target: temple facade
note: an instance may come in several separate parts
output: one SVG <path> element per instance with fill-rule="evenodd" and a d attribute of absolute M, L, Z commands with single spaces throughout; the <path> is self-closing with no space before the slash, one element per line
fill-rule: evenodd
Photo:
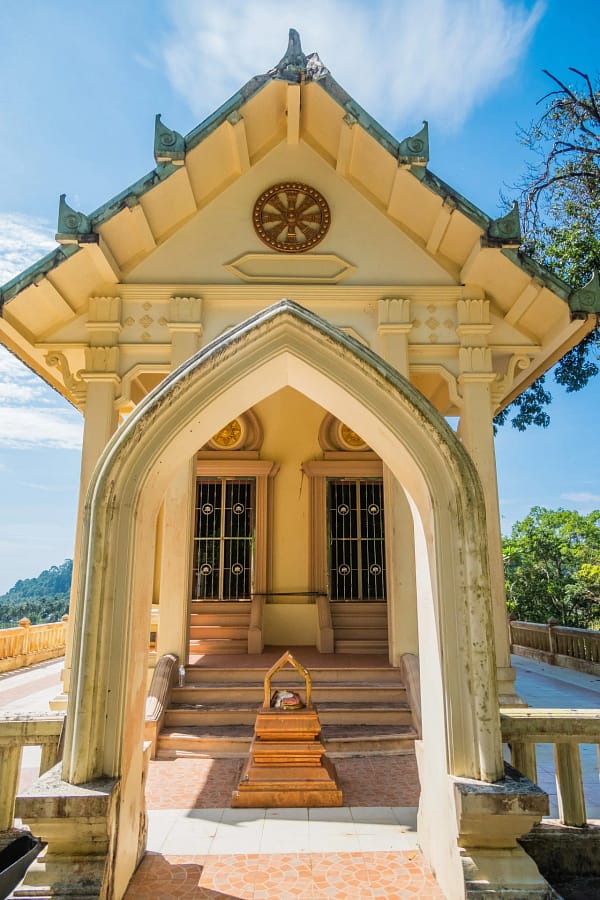
<path fill-rule="evenodd" d="M 505 780 L 499 721 L 500 704 L 516 705 L 507 631 L 492 418 L 592 329 L 599 306 L 597 284 L 576 292 L 520 252 L 518 210 L 493 220 L 430 171 L 427 124 L 403 141 L 387 133 L 338 85 L 316 54 L 305 56 L 293 31 L 287 52 L 276 68 L 250 82 L 185 138 L 156 118 L 153 171 L 87 216 L 60 200 L 57 249 L 5 286 L 1 293 L 0 341 L 80 410 L 84 418 L 80 502 L 64 687 L 68 705 L 64 759 L 48 783 L 48 803 L 29 814 L 39 833 L 50 820 L 62 852 L 89 858 L 99 896 L 121 898 L 144 849 L 144 707 L 152 660 L 172 653 L 184 664 L 210 652 L 260 654 L 264 647 L 314 647 L 324 653 L 380 653 L 400 668 L 406 655 L 419 658 L 423 728 L 417 751 L 421 785 L 419 842 L 447 897 L 463 897 L 472 871 L 487 871 L 488 882 L 541 895 L 545 884 L 515 840 L 537 820 L 524 804 L 501 802 L 487 818 L 465 799 Z M 94 803 L 96 837 L 83 838 Z M 150 623 L 154 621 L 156 653 L 148 662 Z"/>

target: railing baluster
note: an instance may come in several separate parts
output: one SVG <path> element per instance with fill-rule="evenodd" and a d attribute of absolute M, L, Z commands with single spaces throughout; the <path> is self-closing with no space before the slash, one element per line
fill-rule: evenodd
<path fill-rule="evenodd" d="M 59 738 L 58 737 L 42 744 L 41 750 L 40 775 L 44 773 L 54 766 L 58 760 L 58 750 Z"/>
<path fill-rule="evenodd" d="M 585 825 L 587 820 L 582 778 L 580 753 L 578 744 L 564 743 L 554 744 L 554 753 L 556 773 L 559 813 L 560 821 L 566 825 L 578 827 Z"/>
<path fill-rule="evenodd" d="M 529 742 L 512 741 L 511 744 L 511 761 L 513 766 L 533 783 L 537 783 L 537 775 L 536 744 Z"/>
<path fill-rule="evenodd" d="M 15 800 L 18 784 L 22 748 L 20 744 L 16 745 L 10 745 L 0 746 L 0 783 L 2 787 L 0 791 L 0 831 L 11 829 L 13 824 L 15 807 Z"/>

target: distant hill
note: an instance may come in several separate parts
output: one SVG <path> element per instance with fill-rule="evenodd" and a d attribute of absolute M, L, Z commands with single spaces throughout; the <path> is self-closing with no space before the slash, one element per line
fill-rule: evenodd
<path fill-rule="evenodd" d="M 20 619 L 26 617 L 34 624 L 46 622 L 59 621 L 68 611 L 70 589 L 72 574 L 72 560 L 67 559 L 59 566 L 52 566 L 35 578 L 18 580 L 10 590 L 0 597 L 0 628 L 14 627 Z"/>

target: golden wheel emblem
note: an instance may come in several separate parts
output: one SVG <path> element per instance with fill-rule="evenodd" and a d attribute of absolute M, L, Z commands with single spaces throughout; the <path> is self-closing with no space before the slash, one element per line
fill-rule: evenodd
<path fill-rule="evenodd" d="M 254 227 L 261 240 L 269 246 L 279 251 L 296 253 L 306 251 L 321 241 L 329 228 L 331 217 L 329 207 L 322 195 L 310 186 L 300 183 L 281 183 L 272 186 L 261 194 L 255 204 L 253 215 Z"/>

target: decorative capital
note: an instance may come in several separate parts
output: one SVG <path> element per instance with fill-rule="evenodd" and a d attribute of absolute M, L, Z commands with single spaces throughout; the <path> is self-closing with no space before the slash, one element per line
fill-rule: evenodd
<path fill-rule="evenodd" d="M 378 334 L 408 333 L 412 328 L 410 300 L 406 298 L 384 298 L 378 301 L 378 325 L 377 330 Z"/>
<path fill-rule="evenodd" d="M 461 373 L 460 378 L 464 380 L 465 374 L 468 380 L 495 380 L 496 376 L 492 369 L 492 353 L 490 348 L 484 347 L 461 347 L 459 350 L 459 364 Z M 467 376 L 474 376 L 472 379 Z"/>
<path fill-rule="evenodd" d="M 429 160 L 429 145 L 428 122 L 424 120 L 422 129 L 415 135 L 408 137 L 401 141 L 398 150 L 398 160 L 401 165 L 412 165 L 425 166 Z"/>
<path fill-rule="evenodd" d="M 119 356 L 119 348 L 116 346 L 109 346 L 105 347 L 100 346 L 96 347 L 89 347 L 85 349 L 85 370 L 80 373 L 84 380 L 94 380 L 96 376 L 100 374 L 115 377 L 117 372 Z"/>
<path fill-rule="evenodd" d="M 600 315 L 600 272 L 595 270 L 589 282 L 582 287 L 571 292 L 569 296 L 568 301 L 572 319 L 584 319 L 591 314 Z"/>
<path fill-rule="evenodd" d="M 515 200 L 511 209 L 507 214 L 492 221 L 488 227 L 486 235 L 487 241 L 490 246 L 498 246 L 519 247 L 522 242 L 519 209 L 518 204 Z"/>
<path fill-rule="evenodd" d="M 203 302 L 202 298 L 177 296 L 169 299 L 169 310 L 167 326 L 170 331 L 195 331 L 200 335 L 203 329 L 202 320 L 202 314 Z"/>
<path fill-rule="evenodd" d="M 93 240 L 97 240 L 98 236 L 93 232 L 90 218 L 84 214 L 71 208 L 66 202 L 66 194 L 61 194 L 59 200 L 59 207 L 57 228 L 57 232 L 55 238 L 60 244 L 77 243 Z"/>
<path fill-rule="evenodd" d="M 157 164 L 170 162 L 175 165 L 182 165 L 185 158 L 185 138 L 178 132 L 170 129 L 161 122 L 161 114 L 157 114 L 155 118 L 154 149 L 154 157 Z"/>

